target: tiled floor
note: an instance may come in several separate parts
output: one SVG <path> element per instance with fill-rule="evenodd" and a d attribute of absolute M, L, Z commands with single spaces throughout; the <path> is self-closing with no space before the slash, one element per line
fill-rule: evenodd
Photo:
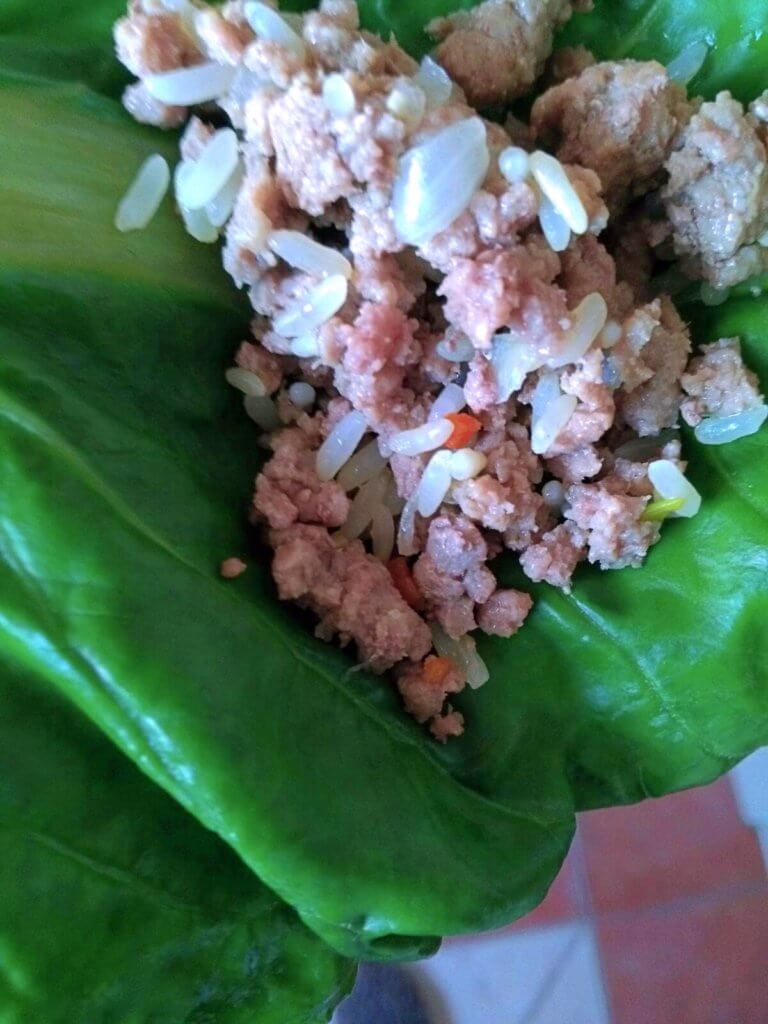
<path fill-rule="evenodd" d="M 562 872 L 542 906 L 524 920 L 499 932 L 448 941 L 435 958 L 409 968 L 410 979 L 427 997 L 429 1024 L 768 1024 L 768 751 L 766 747 L 714 785 L 631 807 L 582 814 L 576 840 Z M 387 1016 L 364 1014 L 358 1024 L 417 1024 L 415 1015 Z"/>

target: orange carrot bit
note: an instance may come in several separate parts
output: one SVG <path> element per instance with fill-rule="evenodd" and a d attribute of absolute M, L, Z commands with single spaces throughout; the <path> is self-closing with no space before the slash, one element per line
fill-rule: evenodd
<path fill-rule="evenodd" d="M 468 413 L 449 413 L 444 417 L 453 424 L 453 430 L 443 447 L 453 450 L 458 450 L 467 446 L 481 427 L 481 421 Z"/>
<path fill-rule="evenodd" d="M 454 670 L 455 666 L 451 659 L 443 656 L 428 655 L 423 662 L 423 680 L 430 686 L 437 688 L 441 686 L 450 672 Z"/>
<path fill-rule="evenodd" d="M 404 556 L 397 556 L 388 562 L 387 567 L 394 585 L 406 602 L 416 610 L 421 610 L 424 605 L 423 596 L 413 577 L 411 570 Z"/>

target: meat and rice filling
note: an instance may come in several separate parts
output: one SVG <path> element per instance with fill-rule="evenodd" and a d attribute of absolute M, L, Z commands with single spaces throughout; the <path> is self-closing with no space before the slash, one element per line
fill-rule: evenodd
<path fill-rule="evenodd" d="M 206 243 L 223 238 L 223 265 L 254 306 L 252 336 L 239 347 L 226 379 L 238 389 L 270 455 L 256 481 L 251 516 L 274 551 L 272 567 L 279 596 L 312 610 L 320 638 L 353 644 L 360 662 L 379 674 L 392 670 L 406 709 L 441 742 L 463 732 L 464 720 L 451 702 L 467 684 L 476 688 L 489 678 L 473 634 L 510 638 L 523 626 L 534 602 L 529 594 L 499 585 L 492 564 L 506 548 L 531 581 L 570 590 L 574 570 L 585 560 L 607 570 L 640 566 L 668 516 L 693 516 L 701 500 L 687 477 L 676 430 L 680 413 L 706 444 L 756 431 L 767 415 L 757 379 L 743 364 L 738 339 L 723 339 L 692 355 L 689 333 L 669 296 L 648 293 L 654 246 L 671 241 L 687 272 L 720 287 L 766 265 L 768 214 L 765 96 L 746 111 L 725 93 L 712 104 L 691 100 L 656 61 L 596 63 L 587 52 L 570 52 L 552 67 L 556 83 L 534 102 L 530 127 L 510 118 L 506 129 L 475 110 L 529 93 L 551 53 L 554 33 L 578 5 L 564 0 L 495 0 L 431 24 L 436 53 L 418 64 L 396 44 L 361 30 L 353 0 L 328 0 L 306 15 L 281 14 L 266 3 L 229 0 L 220 8 L 187 1 L 134 0 L 115 31 L 118 55 L 139 80 L 126 91 L 124 104 L 137 119 L 166 128 L 186 122 L 174 183 L 177 205 L 191 235 Z M 639 216 L 633 203 L 655 189 L 656 220 Z M 245 565 L 229 558 L 221 573 L 237 577 Z"/>

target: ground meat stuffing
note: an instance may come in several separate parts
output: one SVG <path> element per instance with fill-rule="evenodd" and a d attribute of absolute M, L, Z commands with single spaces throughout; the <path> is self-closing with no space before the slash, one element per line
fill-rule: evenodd
<path fill-rule="evenodd" d="M 589 167 L 599 175 L 609 205 L 613 208 L 631 196 L 646 192 L 658 178 L 677 132 L 690 114 L 683 88 L 671 81 L 662 65 L 656 61 L 627 61 L 598 63 L 544 93 L 534 103 L 531 120 L 538 137 L 554 149 L 561 160 Z"/>
<path fill-rule="evenodd" d="M 567 0 L 488 0 L 477 7 L 433 20 L 428 27 L 429 34 L 440 41 L 435 56 L 464 91 L 470 104 L 477 107 L 506 103 L 526 93 L 540 73 L 551 52 L 555 29 L 567 21 L 572 12 L 572 4 Z"/>
<path fill-rule="evenodd" d="M 682 416 L 689 425 L 696 426 L 704 417 L 722 417 L 731 416 L 763 404 L 758 378 L 743 363 L 739 338 L 727 338 L 701 347 L 701 354 L 692 358 L 681 379 L 681 384 L 686 396 L 681 407 Z"/>
<path fill-rule="evenodd" d="M 704 103 L 691 119 L 666 163 L 669 179 L 662 192 L 666 212 L 672 226 L 675 251 L 682 259 L 683 266 L 691 276 L 701 277 L 718 288 L 728 287 L 768 267 L 768 251 L 759 243 L 768 230 L 768 163 L 764 131 L 758 129 L 761 123 L 727 92 L 720 92 L 714 102 Z"/>
<path fill-rule="evenodd" d="M 760 383 L 743 363 L 738 338 L 707 344 L 692 358 L 689 332 L 668 295 L 657 295 L 658 261 L 679 253 L 685 270 L 720 288 L 768 264 L 767 92 L 745 110 L 725 92 L 712 103 L 690 100 L 655 61 L 596 63 L 584 49 L 561 51 L 547 66 L 547 90 L 534 101 L 529 124 L 510 114 L 503 127 L 475 109 L 522 97 L 545 68 L 556 29 L 586 3 L 569 0 L 492 0 L 430 23 L 438 60 L 456 83 L 439 102 L 412 81 L 420 67 L 397 43 L 361 30 L 354 0 L 322 0 L 319 10 L 289 16 L 281 43 L 254 34 L 241 0 L 171 10 L 147 0 L 134 0 L 114 31 L 118 57 L 139 79 L 127 88 L 123 103 L 136 119 L 165 129 L 187 123 L 179 147 L 187 164 L 201 160 L 217 130 L 230 125 L 238 135 L 239 163 L 210 205 L 184 214 L 187 225 L 224 239 L 222 264 L 253 307 L 251 334 L 235 351 L 226 379 L 246 391 L 245 407 L 266 460 L 256 478 L 250 518 L 271 550 L 277 594 L 314 614 L 318 638 L 353 646 L 359 662 L 378 673 L 391 671 L 405 708 L 440 743 L 461 735 L 472 716 L 472 688 L 488 676 L 472 633 L 512 639 L 534 604 L 524 591 L 498 587 L 493 559 L 517 560 L 528 580 L 570 593 L 583 560 L 608 569 L 639 566 L 663 529 L 646 459 L 665 460 L 686 473 L 679 440 L 667 440 L 681 415 L 691 425 L 761 405 Z M 211 61 L 235 72 L 219 101 L 191 109 L 157 101 L 151 76 Z M 439 133 L 442 145 L 470 119 L 476 142 L 447 157 L 476 159 L 475 190 L 441 180 L 441 166 L 411 175 Z M 219 565 L 224 579 L 239 577 L 246 564 L 232 556 Z M 525 156 L 541 144 L 563 161 L 559 167 Z M 461 202 L 447 221 L 438 190 Z"/>

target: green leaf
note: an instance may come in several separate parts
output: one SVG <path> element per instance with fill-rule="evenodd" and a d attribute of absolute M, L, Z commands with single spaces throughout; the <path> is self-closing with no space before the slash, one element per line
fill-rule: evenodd
<path fill-rule="evenodd" d="M 307 618 L 275 602 L 266 552 L 255 546 L 243 516 L 259 457 L 255 433 L 221 379 L 248 312 L 226 286 L 215 252 L 191 245 L 175 222 L 168 203 L 147 232 L 121 237 L 110 227 L 115 200 L 145 155 L 168 141 L 128 124 L 110 103 L 75 89 L 64 92 L 11 83 L 0 91 L 0 115 L 7 130 L 3 172 L 12 185 L 0 198 L 15 243 L 0 245 L 0 555 L 17 581 L 0 611 L 0 651 L 12 662 L 45 678 L 92 718 L 145 772 L 216 833 L 317 932 L 348 954 L 382 958 L 419 955 L 434 947 L 433 936 L 500 925 L 532 907 L 545 892 L 571 840 L 574 808 L 633 800 L 710 780 L 768 738 L 768 548 L 768 470 L 764 433 L 722 448 L 705 450 L 689 438 L 690 476 L 705 498 L 694 520 L 668 522 L 645 568 L 617 573 L 582 572 L 570 597 L 542 587 L 528 625 L 513 639 L 481 642 L 493 675 L 487 685 L 458 699 L 470 726 L 464 738 L 441 749 L 403 715 L 389 683 L 352 668 L 350 657 L 313 639 Z M 702 342 L 726 332 L 745 334 L 747 355 L 768 382 L 766 301 L 746 297 L 705 313 L 686 309 Z M 216 564 L 233 553 L 248 557 L 249 571 L 234 582 L 217 579 Z M 372 17 L 416 18 L 402 6 L 365 10 Z M 512 559 L 506 559 L 506 580 L 521 579 Z"/>
<path fill-rule="evenodd" d="M 766 84 L 764 71 L 768 58 L 768 39 L 765 0 L 740 0 L 734 3 L 725 3 L 720 0 L 596 0 L 592 13 L 575 15 L 559 39 L 562 45 L 585 44 L 600 59 L 655 59 L 667 64 L 693 43 L 704 42 L 710 49 L 701 70 L 689 84 L 689 93 L 711 97 L 726 88 L 743 101 L 751 100 L 761 93 Z"/>
<path fill-rule="evenodd" d="M 0 661 L 0 947 L 3 968 L 0 977 L 0 1019 L 6 1024 L 188 1024 L 323 1024 L 349 984 L 351 969 L 298 922 L 294 914 L 251 875 L 228 847 L 205 830 L 127 760 L 85 718 L 47 686 Z M 3 595 L 20 584 L 2 570 Z"/>

